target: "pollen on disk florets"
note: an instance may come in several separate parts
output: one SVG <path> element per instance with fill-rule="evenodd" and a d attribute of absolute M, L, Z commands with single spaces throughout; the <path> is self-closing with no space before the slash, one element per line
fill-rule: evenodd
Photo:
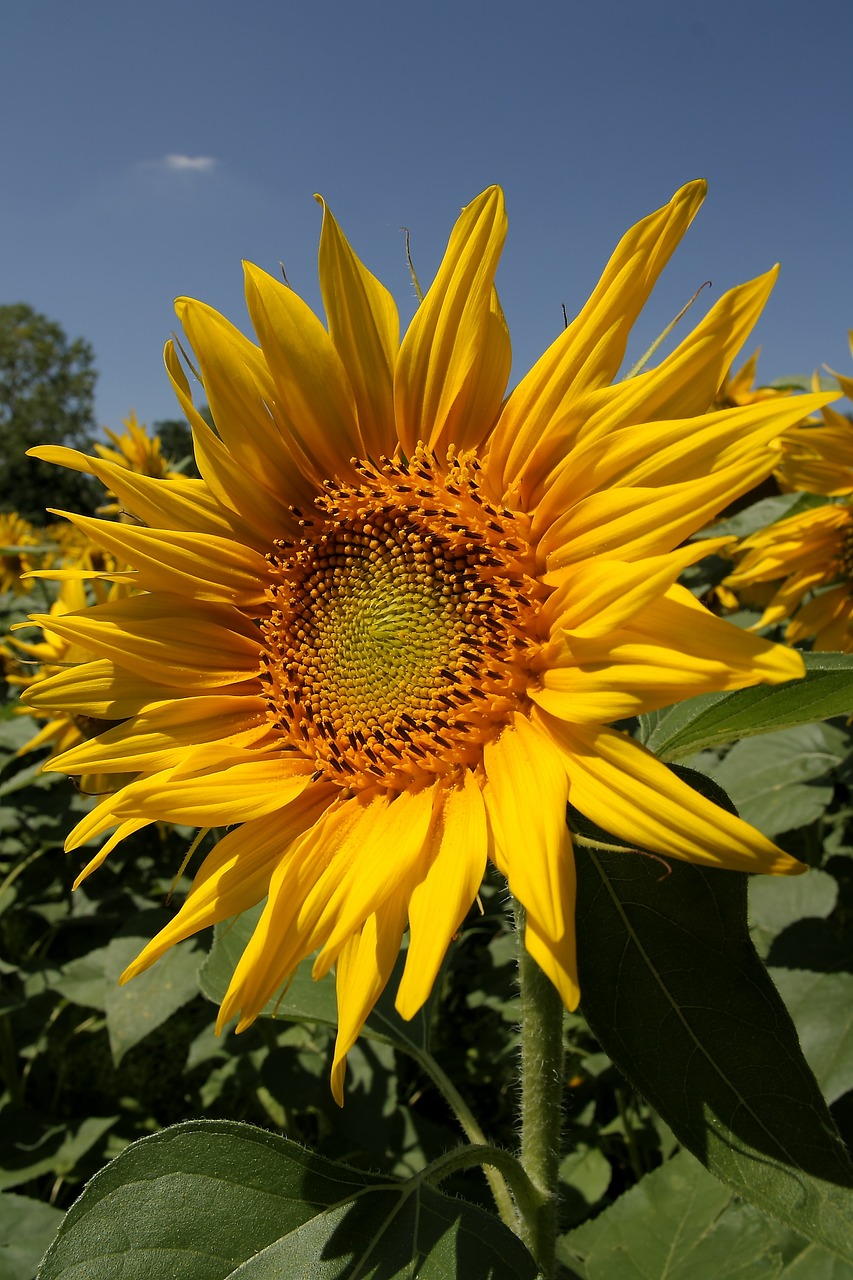
<path fill-rule="evenodd" d="M 314 759 L 319 775 L 356 789 L 380 786 L 397 788 L 478 767 L 485 742 L 494 737 L 524 700 L 540 639 L 537 618 L 547 590 L 538 579 L 535 556 L 527 540 L 527 517 L 496 505 L 482 492 L 478 460 L 450 452 L 443 466 L 420 445 L 409 460 L 354 461 L 358 482 L 328 481 L 312 515 L 297 513 L 303 536 L 298 541 L 279 540 L 267 558 L 271 567 L 270 616 L 261 623 L 266 648 L 261 663 L 270 717 L 291 745 Z"/>

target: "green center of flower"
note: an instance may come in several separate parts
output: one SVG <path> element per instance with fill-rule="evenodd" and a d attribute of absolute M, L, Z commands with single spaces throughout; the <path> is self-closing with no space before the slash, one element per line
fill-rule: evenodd
<path fill-rule="evenodd" d="M 298 542 L 279 541 L 269 559 L 273 573 L 270 617 L 262 625 L 266 648 L 262 669 L 271 717 L 290 743 L 314 758 L 319 773 L 355 788 L 380 785 L 398 788 L 427 775 L 447 775 L 479 764 L 483 743 L 500 731 L 512 710 L 521 705 L 530 679 L 530 660 L 539 643 L 536 618 L 545 591 L 534 575 L 533 557 L 525 539 L 522 518 L 491 503 L 481 494 L 477 462 L 450 457 L 443 468 L 422 448 L 407 462 L 358 463 L 361 484 L 328 483 L 315 517 L 300 519 L 304 537 Z"/>

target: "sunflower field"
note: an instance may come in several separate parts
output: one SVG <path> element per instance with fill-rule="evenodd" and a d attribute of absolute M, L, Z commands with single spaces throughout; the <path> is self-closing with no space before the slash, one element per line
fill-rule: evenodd
<path fill-rule="evenodd" d="M 853 1280 L 853 374 L 823 369 L 811 380 L 762 385 L 747 340 L 774 284 L 774 271 L 728 290 L 692 328 L 692 310 L 632 368 L 623 367 L 629 331 L 706 194 L 696 181 L 623 235 L 586 306 L 510 389 L 510 329 L 493 283 L 507 227 L 501 189 L 492 186 L 463 208 L 438 271 L 402 337 L 395 303 L 323 203 L 319 266 L 324 321 L 284 283 L 246 266 L 251 339 L 206 303 L 182 297 L 165 367 L 192 433 L 193 458 L 175 458 L 134 414 L 92 452 L 45 442 L 29 455 L 88 479 L 96 515 L 47 508 L 41 525 L 8 508 L 0 516 L 3 701 L 0 711 L 0 1280 L 272 1280 L 452 1280 Z"/>

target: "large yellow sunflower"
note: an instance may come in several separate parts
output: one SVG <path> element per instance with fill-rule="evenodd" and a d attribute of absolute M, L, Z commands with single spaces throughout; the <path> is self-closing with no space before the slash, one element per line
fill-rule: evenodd
<path fill-rule="evenodd" d="M 853 652 L 853 421 L 844 414 L 824 405 L 817 425 L 808 423 L 788 431 L 782 441 L 784 452 L 776 473 L 781 487 L 786 491 L 811 493 L 829 498 L 829 502 L 777 522 L 745 538 L 734 550 L 739 562 L 735 571 L 725 579 L 723 586 L 744 597 L 757 591 L 771 593 L 757 628 L 791 619 L 784 633 L 789 644 L 813 638 L 815 650 Z M 853 399 L 853 379 L 836 374 L 841 392 Z"/>
<path fill-rule="evenodd" d="M 716 619 L 675 583 L 680 571 L 718 544 L 683 545 L 687 537 L 774 467 L 778 434 L 829 397 L 778 399 L 706 413 L 771 289 L 774 272 L 728 292 L 669 357 L 631 380 L 614 384 L 632 324 L 705 195 L 696 181 L 624 235 L 588 303 L 505 400 L 511 345 L 493 282 L 506 228 L 502 192 L 491 187 L 461 212 L 437 275 L 401 342 L 392 297 L 356 256 L 325 207 L 318 263 L 327 327 L 293 291 L 255 266 L 246 265 L 246 296 L 258 346 L 207 305 L 184 298 L 176 304 L 217 430 L 199 416 L 173 345 L 166 347 L 167 370 L 193 430 L 201 480 L 156 480 L 52 446 L 34 453 L 94 473 L 138 519 L 138 527 L 70 517 L 135 572 L 143 594 L 51 620 L 51 629 L 98 655 L 90 664 L 53 676 L 26 696 L 32 706 L 66 705 L 126 722 L 53 762 L 63 771 L 122 770 L 132 778 L 81 822 L 67 843 L 76 848 L 115 826 L 110 846 L 126 832 L 155 819 L 231 829 L 204 860 L 183 908 L 125 973 L 130 978 L 192 932 L 267 900 L 222 1004 L 220 1025 L 239 1013 L 244 1028 L 310 953 L 316 977 L 335 967 L 340 1020 L 331 1082 L 340 1100 L 346 1055 L 391 972 L 407 922 L 410 946 L 395 1001 L 406 1019 L 422 1005 L 491 858 L 527 911 L 526 945 L 572 1008 L 578 999 L 573 921 L 575 880 L 567 801 L 618 837 L 663 855 L 743 870 L 794 873 L 804 869 L 749 826 L 700 797 L 610 722 L 692 695 L 799 677 L 800 656 Z"/>

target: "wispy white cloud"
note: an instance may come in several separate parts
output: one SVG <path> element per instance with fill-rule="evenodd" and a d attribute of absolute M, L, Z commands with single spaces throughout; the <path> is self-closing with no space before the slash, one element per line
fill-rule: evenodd
<path fill-rule="evenodd" d="M 209 175 L 221 166 L 217 158 L 207 155 L 190 155 L 182 153 L 170 153 L 157 159 L 142 160 L 135 163 L 129 171 L 146 177 L 148 181 L 152 179 L 167 180 L 174 175 L 184 175 L 190 177 L 194 175 Z"/>
<path fill-rule="evenodd" d="M 166 155 L 160 163 L 163 168 L 169 171 L 180 172 L 194 172 L 199 173 L 212 171 L 218 164 L 217 158 L 209 156 L 191 156 L 178 153 Z"/>
<path fill-rule="evenodd" d="M 228 160 L 207 154 L 193 154 L 175 151 L 155 157 L 132 160 L 123 167 L 107 173 L 92 187 L 80 191 L 75 199 L 65 207 L 67 215 L 83 226 L 101 225 L 104 219 L 125 219 L 144 210 L 149 230 L 160 218 L 165 221 L 190 214 L 219 220 L 233 216 L 244 217 L 247 209 L 264 205 L 266 198 L 263 189 L 234 169 Z"/>

